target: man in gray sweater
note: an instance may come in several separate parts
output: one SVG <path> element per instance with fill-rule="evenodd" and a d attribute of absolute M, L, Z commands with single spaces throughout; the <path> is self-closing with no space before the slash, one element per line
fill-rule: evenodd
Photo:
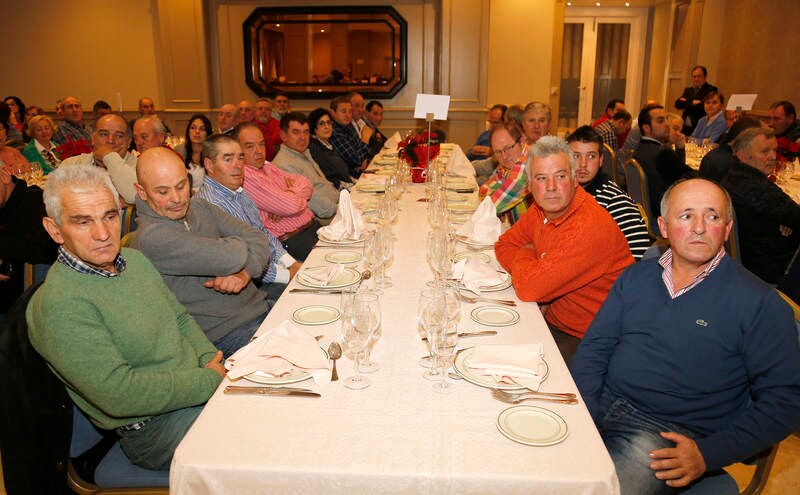
<path fill-rule="evenodd" d="M 223 351 L 226 358 L 249 341 L 271 307 L 265 293 L 254 286 L 252 279 L 259 279 L 269 263 L 269 244 L 262 233 L 203 200 L 197 198 L 190 200 L 190 189 L 186 169 L 177 155 L 168 149 L 154 148 L 142 153 L 137 164 L 136 200 L 138 229 L 132 237 L 131 246 L 143 252 L 160 272 L 166 284 L 186 308 L 216 347 Z"/>

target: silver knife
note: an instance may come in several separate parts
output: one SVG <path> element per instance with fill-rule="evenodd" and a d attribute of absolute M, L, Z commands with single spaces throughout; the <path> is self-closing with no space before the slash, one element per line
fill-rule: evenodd
<path fill-rule="evenodd" d="M 291 293 L 299 293 L 322 294 L 340 294 L 343 292 L 340 290 L 333 290 L 315 289 L 311 289 L 295 288 L 288 291 Z"/>
<path fill-rule="evenodd" d="M 459 338 L 464 338 L 481 336 L 496 335 L 498 331 L 491 330 L 486 331 L 466 332 L 457 334 Z M 427 342 L 427 337 L 423 335 L 422 340 Z"/>
<path fill-rule="evenodd" d="M 224 392 L 226 394 L 244 394 L 267 395 L 276 395 L 280 396 L 287 395 L 294 395 L 310 397 L 321 397 L 321 394 L 312 391 L 308 389 L 284 387 L 253 387 L 229 385 L 225 387 Z"/>

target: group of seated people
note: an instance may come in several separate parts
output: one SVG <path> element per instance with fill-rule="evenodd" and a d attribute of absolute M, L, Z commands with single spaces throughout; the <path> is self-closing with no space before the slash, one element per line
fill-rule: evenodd
<path fill-rule="evenodd" d="M 635 127 L 621 100 L 610 101 L 605 118 L 569 133 L 565 141 L 549 135 L 550 109 L 539 113 L 546 123 L 544 132 L 534 133 L 536 101 L 524 107 L 496 105 L 489 112 L 489 158 L 472 161 L 478 176 L 487 177 L 480 190 L 512 224 L 494 246 L 498 261 L 510 273 L 518 298 L 538 303 L 555 342 L 567 364 L 613 459 L 623 493 L 739 493 L 735 483 L 721 468 L 747 459 L 774 444 L 800 426 L 800 348 L 792 311 L 773 288 L 797 289 L 798 281 L 785 275 L 798 251 L 800 206 L 768 177 L 779 163 L 779 139 L 789 139 L 788 150 L 800 140 L 793 105 L 784 101 L 771 105 L 769 125 L 754 117 L 729 118 L 719 134 L 723 97 L 715 87 L 699 96 L 706 79 L 704 67 L 692 70 L 696 88 L 689 88 L 675 104 L 685 117 L 669 116 L 663 106 L 650 101 L 639 113 Z M 618 153 L 632 138 L 637 142 L 629 148 L 646 173 L 653 211 L 659 212 L 658 231 L 669 247 L 662 255 L 638 262 L 652 242 L 638 208 L 622 188 L 601 170 L 605 144 Z M 684 148 L 687 134 L 702 144 L 719 140 L 722 144 L 704 158 L 698 173 L 686 165 Z M 734 211 L 741 249 L 741 264 L 726 254 L 725 246 L 734 224 Z M 472 151 L 482 153 L 486 136 L 481 136 Z M 605 139 L 603 126 L 620 140 Z M 509 115 L 515 107 L 523 112 Z M 516 209 L 525 214 L 508 215 Z"/>
<path fill-rule="evenodd" d="M 797 248 L 800 207 L 766 177 L 775 165 L 777 142 L 798 127 L 794 120 L 784 129 L 776 119 L 769 128 L 746 116 L 725 130 L 723 145 L 707 156 L 698 176 L 684 164 L 685 123 L 715 127 L 718 119 L 689 113 L 676 123 L 658 103 L 641 109 L 635 127 L 622 101 L 613 100 L 603 119 L 570 132 L 566 140 L 550 135 L 551 111 L 545 103 L 491 107 L 489 131 L 471 151 L 482 197 L 491 197 L 499 216 L 511 225 L 494 246 L 497 260 L 510 274 L 520 300 L 537 303 L 613 458 L 623 493 L 667 493 L 674 489 L 705 486 L 706 494 L 733 490 L 721 467 L 747 458 L 777 442 L 800 425 L 800 349 L 791 311 L 773 289 L 789 262 L 767 250 Z M 97 118 L 87 139 L 92 148 L 52 164 L 44 192 L 14 177 L 8 165 L 0 166 L 0 215 L 5 219 L 25 216 L 12 243 L 24 242 L 32 263 L 55 261 L 27 308 L 30 341 L 65 383 L 72 399 L 98 427 L 118 432 L 123 451 L 133 463 L 149 469 L 168 469 L 174 450 L 224 376 L 224 360 L 248 342 L 316 242 L 318 229 L 335 214 L 340 190 L 350 188 L 386 138 L 380 131 L 382 106 L 355 93 L 332 99 L 330 107 L 305 114 L 291 111 L 287 95 L 220 107 L 216 132 L 204 115 L 191 116 L 183 145 L 174 149 L 166 144 L 167 129 L 146 97 L 140 101 L 141 116 L 131 123 L 111 111 Z M 641 260 L 652 241 L 636 203 L 602 170 L 606 144 L 616 151 L 636 139 L 633 154 L 647 173 L 660 233 L 670 247 L 661 257 Z M 64 98 L 64 124 L 58 127 L 47 117 L 48 137 L 34 117 L 28 123 L 35 149 L 46 163 L 59 145 L 84 140 L 80 100 Z M 120 205 L 135 205 L 138 227 L 122 247 Z M 744 267 L 725 254 L 736 210 Z M 795 119 L 793 106 L 781 101 L 779 110 Z M 746 250 L 749 228 L 759 240 Z M 682 98 L 696 107 L 697 91 Z M 723 186 L 703 177 L 711 169 Z"/>

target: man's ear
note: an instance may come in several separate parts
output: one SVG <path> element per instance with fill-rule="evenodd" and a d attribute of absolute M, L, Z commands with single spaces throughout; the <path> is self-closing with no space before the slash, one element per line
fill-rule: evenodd
<path fill-rule="evenodd" d="M 145 191 L 143 187 L 137 182 L 133 184 L 135 185 L 134 186 L 138 196 L 141 200 L 146 202 L 147 200 L 147 196 Z"/>
<path fill-rule="evenodd" d="M 665 239 L 668 239 L 667 229 L 666 222 L 663 218 L 663 217 L 659 216 L 657 219 L 658 226 L 662 237 Z"/>
<path fill-rule="evenodd" d="M 63 237 L 61 234 L 60 229 L 53 219 L 49 217 L 43 217 L 42 222 L 43 226 L 53 240 L 55 242 L 60 245 L 64 243 Z"/>

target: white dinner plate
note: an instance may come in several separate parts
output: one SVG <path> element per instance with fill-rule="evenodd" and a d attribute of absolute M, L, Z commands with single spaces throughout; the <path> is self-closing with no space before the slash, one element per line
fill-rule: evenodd
<path fill-rule="evenodd" d="M 522 385 L 499 382 L 491 376 L 479 374 L 473 369 L 469 367 L 470 362 L 475 349 L 474 346 L 458 351 L 454 363 L 453 367 L 458 374 L 462 376 L 465 380 L 475 385 L 487 388 L 506 390 L 521 390 L 527 388 Z M 549 367 L 546 361 L 542 358 L 539 368 L 539 375 L 542 377 L 540 383 L 542 383 L 549 377 Z"/>
<path fill-rule="evenodd" d="M 446 199 L 448 203 L 465 203 L 469 199 L 469 195 L 452 192 L 447 192 Z"/>
<path fill-rule="evenodd" d="M 530 446 L 548 446 L 560 443 L 568 436 L 568 427 L 566 421 L 560 416 L 554 412 L 544 408 L 534 406 L 520 405 L 507 408 L 500 413 L 497 420 L 497 427 L 502 434 L 513 441 Z"/>
<path fill-rule="evenodd" d="M 489 244 L 483 243 L 479 243 L 471 241 L 467 236 L 461 235 L 457 235 L 456 238 L 458 241 L 463 243 L 469 247 L 476 249 L 484 249 L 493 248 L 494 243 Z"/>
<path fill-rule="evenodd" d="M 355 189 L 362 192 L 379 193 L 383 193 L 385 190 L 385 184 L 381 183 L 367 183 L 363 184 L 359 184 L 355 186 Z"/>
<path fill-rule="evenodd" d="M 363 242 L 363 237 L 358 239 L 347 239 L 337 240 L 331 239 L 327 237 L 323 234 L 318 233 L 318 237 L 321 241 L 332 244 L 345 245 L 357 244 L 358 243 Z"/>
<path fill-rule="evenodd" d="M 480 286 L 479 289 L 483 292 L 494 292 L 506 289 L 512 285 L 512 279 L 510 275 L 506 274 L 506 277 L 503 282 L 501 282 L 495 285 L 484 286 Z"/>
<path fill-rule="evenodd" d="M 479 252 L 464 251 L 455 254 L 452 261 L 456 262 L 473 257 L 478 257 L 483 264 L 489 264 L 491 260 L 491 257 L 485 253 Z"/>
<path fill-rule="evenodd" d="M 320 305 L 312 305 L 299 308 L 292 315 L 292 320 L 298 324 L 307 325 L 324 325 L 338 320 L 341 315 L 340 311 L 336 308 L 330 306 Z"/>
<path fill-rule="evenodd" d="M 361 253 L 353 251 L 342 251 L 338 252 L 334 251 L 325 255 L 324 260 L 331 263 L 344 264 L 348 264 L 355 263 L 361 260 L 362 256 Z"/>
<path fill-rule="evenodd" d="M 247 380 L 256 383 L 268 385 L 284 385 L 298 382 L 306 380 L 313 376 L 305 370 L 294 369 L 282 376 L 276 377 L 262 371 L 257 371 L 241 377 Z M 320 352 L 324 355 L 326 360 L 330 358 L 329 357 L 325 349 L 320 348 Z"/>
<path fill-rule="evenodd" d="M 508 326 L 517 323 L 520 319 L 519 313 L 512 309 L 507 307 L 497 306 L 483 306 L 473 309 L 470 315 L 473 320 L 481 324 L 491 326 Z"/>
<path fill-rule="evenodd" d="M 319 284 L 319 283 L 305 277 L 304 273 L 299 273 L 297 277 L 299 283 L 307 287 L 318 289 L 336 289 L 355 284 L 360 280 L 361 276 L 359 272 L 353 268 L 347 267 L 337 276 L 326 285 Z"/>

